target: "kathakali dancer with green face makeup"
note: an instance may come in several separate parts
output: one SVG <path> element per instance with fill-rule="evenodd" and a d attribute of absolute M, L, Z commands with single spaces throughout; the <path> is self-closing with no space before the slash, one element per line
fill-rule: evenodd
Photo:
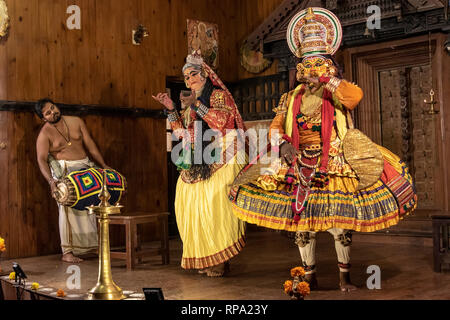
<path fill-rule="evenodd" d="M 300 84 L 293 90 L 283 95 L 276 110 L 276 116 L 271 125 L 271 142 L 267 150 L 282 157 L 264 166 L 257 159 L 244 168 L 235 181 L 230 197 L 235 215 L 246 222 L 273 229 L 296 232 L 296 240 L 311 289 L 317 288 L 315 252 L 315 232 L 327 231 L 334 236 L 340 274 L 340 287 L 343 292 L 356 289 L 349 278 L 350 260 L 351 231 L 370 232 L 387 228 L 397 224 L 401 218 L 410 213 L 416 208 L 417 198 L 412 179 L 406 166 L 399 158 L 388 150 L 374 143 L 360 131 L 354 128 L 350 113 L 363 98 L 363 92 L 358 86 L 343 79 L 332 56 L 339 48 L 342 38 L 342 27 L 337 17 L 328 10 L 321 8 L 309 8 L 298 13 L 289 24 L 287 37 L 290 49 L 301 61 L 298 65 L 297 79 Z"/>

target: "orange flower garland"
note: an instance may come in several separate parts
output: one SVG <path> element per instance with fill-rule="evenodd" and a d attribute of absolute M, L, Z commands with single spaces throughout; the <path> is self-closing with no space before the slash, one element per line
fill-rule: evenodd
<path fill-rule="evenodd" d="M 301 282 L 297 285 L 296 290 L 300 295 L 304 297 L 310 294 L 310 287 L 308 283 L 304 281 L 302 282 Z"/>
<path fill-rule="evenodd" d="M 291 299 L 299 300 L 303 300 L 306 296 L 310 294 L 310 288 L 309 284 L 305 279 L 305 271 L 303 267 L 295 267 L 290 270 L 290 274 L 294 279 L 293 281 L 289 280 L 285 281 L 284 286 L 283 284 L 285 293 L 292 297 Z"/>
<path fill-rule="evenodd" d="M 60 288 L 57 292 L 57 297 L 65 297 L 66 296 L 65 292 L 61 289 Z"/>
<path fill-rule="evenodd" d="M 293 289 L 293 282 L 289 280 L 284 283 L 284 289 L 285 293 L 290 295 L 292 293 Z"/>
<path fill-rule="evenodd" d="M 291 269 L 291 276 L 294 277 L 303 277 L 305 275 L 305 271 L 304 268 L 300 267 L 296 267 L 296 268 Z"/>

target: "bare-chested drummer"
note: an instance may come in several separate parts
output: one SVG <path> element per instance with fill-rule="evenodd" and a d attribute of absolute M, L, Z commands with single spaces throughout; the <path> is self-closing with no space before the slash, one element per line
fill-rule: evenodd
<path fill-rule="evenodd" d="M 50 99 L 43 99 L 36 103 L 35 110 L 39 117 L 45 122 L 37 139 L 37 158 L 41 172 L 49 184 L 53 195 L 57 188 L 56 182 L 71 172 L 89 168 L 95 165 L 88 157 L 87 151 L 102 168 L 109 168 L 106 164 L 95 143 L 89 133 L 83 120 L 73 116 L 62 116 L 59 108 Z M 58 204 L 59 212 L 59 228 L 63 255 L 61 260 L 71 263 L 78 263 L 83 260 L 78 256 L 95 251 L 98 247 L 97 226 L 95 215 L 90 215 L 85 211 L 81 211 L 66 207 Z"/>

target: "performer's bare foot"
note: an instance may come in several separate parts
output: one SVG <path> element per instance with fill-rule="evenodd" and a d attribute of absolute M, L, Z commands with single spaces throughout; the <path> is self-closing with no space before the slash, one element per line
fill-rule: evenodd
<path fill-rule="evenodd" d="M 200 274 L 206 274 L 207 272 L 207 268 L 203 269 L 199 269 L 198 272 Z"/>
<path fill-rule="evenodd" d="M 66 253 L 68 254 L 63 254 L 62 259 L 62 261 L 70 263 L 79 263 L 83 262 L 83 259 L 79 258 L 75 256 L 71 253 Z"/>
<path fill-rule="evenodd" d="M 357 287 L 351 283 L 350 277 L 350 273 L 348 272 L 340 272 L 340 288 L 342 292 L 348 292 L 357 290 Z"/>
<path fill-rule="evenodd" d="M 208 268 L 206 269 L 206 273 L 208 277 L 221 277 L 224 275 L 225 271 L 225 265 L 223 262 L 222 264 Z"/>
<path fill-rule="evenodd" d="M 314 290 L 318 289 L 318 282 L 316 277 L 316 273 L 311 273 L 313 274 L 306 274 L 305 277 L 306 282 L 308 282 L 311 291 Z"/>

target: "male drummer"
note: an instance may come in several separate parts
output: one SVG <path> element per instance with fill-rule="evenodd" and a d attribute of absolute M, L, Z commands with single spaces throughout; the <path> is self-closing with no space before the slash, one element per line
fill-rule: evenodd
<path fill-rule="evenodd" d="M 109 168 L 106 164 L 95 143 L 89 133 L 83 120 L 78 117 L 62 115 L 60 109 L 49 99 L 42 99 L 35 104 L 35 112 L 44 122 L 38 137 L 36 145 L 38 163 L 42 174 L 48 182 L 53 196 L 57 188 L 56 182 L 71 172 L 89 168 L 94 166 L 87 156 L 86 149 L 95 161 L 103 168 Z M 83 261 L 79 256 L 94 251 L 98 248 L 97 225 L 95 215 L 89 215 L 87 211 L 81 211 L 66 207 L 58 204 L 59 210 L 59 228 L 63 255 L 61 260 L 71 263 L 79 263 Z"/>

